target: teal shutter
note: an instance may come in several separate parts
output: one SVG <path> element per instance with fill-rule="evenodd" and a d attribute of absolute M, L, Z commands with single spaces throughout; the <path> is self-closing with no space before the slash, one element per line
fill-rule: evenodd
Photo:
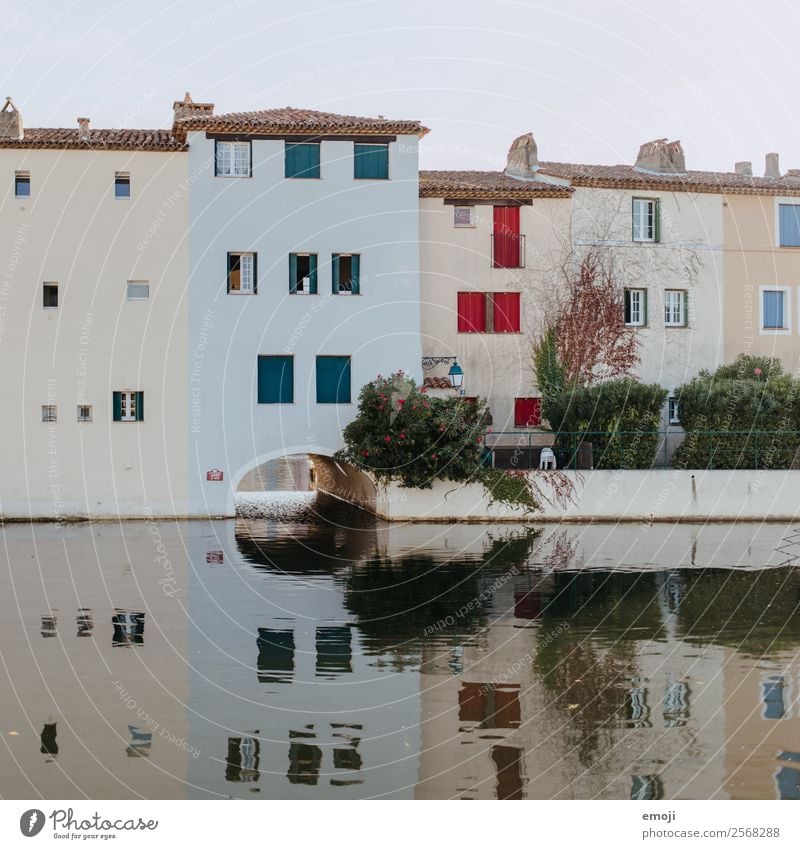
<path fill-rule="evenodd" d="M 340 254 L 332 254 L 332 294 L 339 294 L 340 272 L 339 270 L 340 266 Z"/>
<path fill-rule="evenodd" d="M 661 241 L 661 203 L 659 198 L 654 201 L 654 241 L 657 243 Z"/>
<path fill-rule="evenodd" d="M 320 178 L 320 143 L 290 143 L 285 144 L 285 178 Z"/>
<path fill-rule="evenodd" d="M 114 391 L 112 395 L 113 420 L 118 422 L 122 420 L 122 405 L 121 392 Z"/>
<path fill-rule="evenodd" d="M 297 293 L 297 254 L 289 253 L 289 273 L 290 277 L 289 284 L 289 289 L 290 293 L 295 294 Z"/>
<path fill-rule="evenodd" d="M 354 253 L 351 257 L 352 290 L 352 294 L 360 294 L 360 255 Z"/>
<path fill-rule="evenodd" d="M 136 411 L 136 421 L 144 421 L 143 406 L 143 391 L 138 391 L 135 393 Z"/>
<path fill-rule="evenodd" d="M 388 144 L 361 144 L 355 143 L 354 148 L 354 178 L 359 179 L 388 179 Z"/>
<path fill-rule="evenodd" d="M 343 404 L 351 402 L 351 365 L 349 356 L 318 356 L 316 360 L 316 380 L 317 402 L 322 404 L 329 403 Z"/>
<path fill-rule="evenodd" d="M 318 290 L 317 285 L 317 255 L 312 253 L 309 257 L 309 282 L 310 294 L 317 294 Z"/>
<path fill-rule="evenodd" d="M 293 403 L 293 356 L 258 356 L 258 404 Z"/>

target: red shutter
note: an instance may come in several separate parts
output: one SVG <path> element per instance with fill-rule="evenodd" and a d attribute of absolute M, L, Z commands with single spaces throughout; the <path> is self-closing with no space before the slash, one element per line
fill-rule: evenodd
<path fill-rule="evenodd" d="M 520 332 L 520 293 L 516 292 L 510 293 L 494 293 L 493 298 L 494 332 Z"/>
<path fill-rule="evenodd" d="M 527 398 L 515 398 L 514 415 L 515 426 L 526 427 L 537 426 L 541 424 L 541 398 L 537 397 L 531 397 Z"/>
<path fill-rule="evenodd" d="M 494 233 L 493 237 L 494 249 L 494 268 L 520 268 L 520 208 L 516 206 L 495 206 L 493 210 L 494 222 Z"/>
<path fill-rule="evenodd" d="M 485 294 L 480 292 L 458 292 L 458 332 L 482 332 L 486 330 L 485 313 Z"/>

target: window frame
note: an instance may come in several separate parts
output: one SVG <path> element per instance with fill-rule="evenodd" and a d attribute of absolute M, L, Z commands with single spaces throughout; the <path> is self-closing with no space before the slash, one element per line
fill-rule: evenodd
<path fill-rule="evenodd" d="M 228 295 L 243 296 L 258 295 L 257 260 L 257 251 L 228 251 L 226 257 L 226 291 Z M 243 289 L 241 285 L 241 259 L 244 255 L 252 257 L 252 284 L 249 290 Z M 238 289 L 231 289 L 231 275 L 233 271 L 231 267 L 231 262 L 233 257 L 239 257 L 239 273 L 240 277 Z"/>
<path fill-rule="evenodd" d="M 131 196 L 131 187 L 130 172 L 115 172 L 114 183 L 114 195 L 115 199 L 125 200 L 129 200 Z M 127 194 L 120 194 L 118 190 L 121 186 L 127 186 Z"/>
<path fill-rule="evenodd" d="M 661 242 L 660 233 L 661 203 L 658 197 L 632 196 L 631 216 L 631 241 L 635 243 L 644 244 L 657 244 Z M 644 238 L 637 238 L 636 214 L 637 204 L 642 204 L 644 203 L 652 205 L 653 212 L 652 217 L 652 237 Z"/>
<path fill-rule="evenodd" d="M 319 257 L 317 253 L 308 251 L 297 251 L 289 253 L 289 293 L 292 295 L 317 295 L 319 292 Z M 302 277 L 303 280 L 308 279 L 309 282 L 308 289 L 301 290 L 297 288 L 299 281 L 295 280 L 297 273 L 297 259 L 300 257 L 309 257 L 309 273 L 308 277 Z"/>
<path fill-rule="evenodd" d="M 143 398 L 144 392 L 141 390 L 135 390 L 126 389 L 112 391 L 112 421 L 117 422 L 127 423 L 134 422 L 144 422 L 143 409 Z M 116 396 L 119 395 L 119 419 L 116 414 Z M 133 408 L 133 414 L 129 411 Z"/>
<path fill-rule="evenodd" d="M 354 163 L 353 174 L 353 180 L 390 180 L 390 166 L 389 143 L 363 141 L 354 141 L 353 156 Z M 386 160 L 385 176 L 374 177 L 372 176 L 361 176 L 357 173 L 359 161 L 363 162 L 363 159 L 359 160 L 359 157 L 355 150 L 359 147 L 365 147 L 380 148 L 385 150 Z"/>
<path fill-rule="evenodd" d="M 126 280 L 126 302 L 145 302 L 150 300 L 150 284 L 149 280 Z M 143 297 L 131 297 L 130 290 L 131 286 L 143 286 L 147 288 L 147 294 Z"/>
<path fill-rule="evenodd" d="M 14 197 L 21 199 L 29 199 L 31 196 L 31 179 L 29 171 L 15 171 L 15 180 L 14 184 L 15 190 Z M 23 185 L 27 187 L 27 193 L 20 193 L 19 189 Z"/>
<path fill-rule="evenodd" d="M 251 140 L 234 140 L 216 139 L 214 151 L 214 176 L 226 179 L 235 179 L 248 178 L 252 177 L 252 144 Z M 235 169 L 236 163 L 235 149 L 247 149 L 247 173 L 237 173 Z M 220 172 L 220 145 L 230 146 L 229 174 Z"/>
<path fill-rule="evenodd" d="M 93 422 L 93 405 L 89 404 L 78 404 L 77 406 L 76 419 L 77 423 L 81 424 Z M 88 410 L 88 417 L 82 417 L 81 412 L 83 409 Z"/>
<path fill-rule="evenodd" d="M 669 425 L 681 425 L 679 408 L 680 404 L 678 396 L 670 395 L 667 400 L 667 421 Z"/>
<path fill-rule="evenodd" d="M 362 294 L 361 287 L 362 278 L 361 267 L 361 254 L 357 252 L 338 252 L 331 255 L 331 291 L 333 295 L 340 296 L 356 296 Z M 340 269 L 342 256 L 350 259 L 351 274 L 350 289 L 342 289 Z"/>
<path fill-rule="evenodd" d="M 800 248 L 800 243 L 796 245 L 782 244 L 781 239 L 781 207 L 786 206 L 800 207 L 800 198 L 796 197 L 779 197 L 775 199 L 774 224 L 774 241 L 775 247 L 791 250 Z"/>
<path fill-rule="evenodd" d="M 776 284 L 771 285 L 763 285 L 759 286 L 759 335 L 792 335 L 792 316 L 791 295 L 792 287 L 788 285 Z M 783 294 L 783 312 L 785 327 L 781 328 L 765 327 L 764 322 L 765 317 L 764 300 L 764 296 L 766 292 L 779 292 Z"/>
<path fill-rule="evenodd" d="M 41 405 L 41 421 L 48 424 L 57 423 L 58 420 L 57 411 L 58 404 L 45 404 Z"/>
<path fill-rule="evenodd" d="M 256 400 L 258 405 L 281 405 L 294 404 L 294 355 L 288 354 L 257 354 L 256 387 Z M 269 360 L 273 361 L 277 360 L 289 362 L 289 379 L 288 383 L 291 396 L 289 400 L 283 400 L 282 394 L 280 400 L 262 400 L 261 387 L 261 363 Z M 282 381 L 279 388 L 284 389 L 284 382 Z"/>
<path fill-rule="evenodd" d="M 465 205 L 453 205 L 453 227 L 456 229 L 476 229 L 476 209 L 475 205 L 463 204 Z M 469 223 L 459 223 L 457 220 L 457 216 L 458 210 L 469 210 Z"/>
<path fill-rule="evenodd" d="M 687 290 L 679 289 L 663 289 L 663 319 L 665 328 L 686 328 L 688 325 L 688 297 Z M 678 294 L 680 307 L 680 322 L 675 322 L 667 319 L 668 301 L 667 295 Z"/>
<path fill-rule="evenodd" d="M 648 327 L 648 289 L 639 287 L 626 287 L 623 291 L 623 297 L 624 301 L 623 306 L 623 320 L 626 327 Z M 632 306 L 632 296 L 635 293 L 641 296 L 639 308 L 641 316 L 641 320 L 637 322 L 627 320 L 628 312 L 632 315 L 633 311 Z M 629 298 L 630 300 L 630 309 L 629 306 Z"/>
<path fill-rule="evenodd" d="M 59 305 L 59 286 L 58 282 L 52 281 L 45 281 L 42 285 L 42 308 L 46 310 L 58 309 Z M 53 289 L 55 290 L 55 304 L 47 304 L 47 291 Z"/>

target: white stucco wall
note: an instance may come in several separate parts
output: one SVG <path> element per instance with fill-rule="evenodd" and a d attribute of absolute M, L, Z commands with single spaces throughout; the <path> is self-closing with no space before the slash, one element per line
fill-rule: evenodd
<path fill-rule="evenodd" d="M 420 378 L 418 210 L 418 148 L 416 136 L 401 136 L 389 146 L 390 180 L 373 181 L 353 180 L 353 142 L 323 140 L 321 148 L 321 179 L 284 179 L 284 141 L 255 139 L 252 144 L 253 177 L 230 179 L 213 177 L 214 143 L 201 132 L 189 135 L 191 173 L 198 174 L 191 188 L 189 353 L 190 357 L 190 501 L 195 514 L 232 515 L 235 485 L 251 466 L 287 453 L 329 454 L 341 446 L 341 429 L 354 417 L 359 388 L 377 375 L 402 368 Z M 257 405 L 257 355 L 294 355 L 294 404 Z M 352 356 L 352 403 L 348 405 L 316 404 L 315 357 L 319 354 Z M 226 295 L 226 256 L 229 251 L 257 251 L 258 295 Z M 318 253 L 319 295 L 289 294 L 288 253 L 305 251 Z M 361 295 L 331 295 L 331 253 L 356 252 L 361 254 Z M 225 472 L 224 482 L 206 482 L 206 471 L 217 468 Z"/>
<path fill-rule="evenodd" d="M 72 150 L 62 151 L 2 149 L 0 155 L 0 356 L 4 365 L 0 373 L 0 513 L 3 517 L 122 516 L 142 517 L 147 509 L 156 514 L 186 515 L 186 309 L 188 199 L 184 187 L 188 157 L 185 153 Z M 133 423 L 112 422 L 112 391 L 143 390 L 145 421 Z M 150 300 L 126 302 L 126 281 L 149 280 Z M 114 198 L 115 170 L 131 173 L 131 198 Z M 31 197 L 14 197 L 14 171 L 30 171 Z M 58 282 L 59 308 L 43 309 L 42 283 Z M 93 405 L 93 422 L 77 423 L 77 404 Z M 57 404 L 58 422 L 43 424 L 41 406 Z"/>

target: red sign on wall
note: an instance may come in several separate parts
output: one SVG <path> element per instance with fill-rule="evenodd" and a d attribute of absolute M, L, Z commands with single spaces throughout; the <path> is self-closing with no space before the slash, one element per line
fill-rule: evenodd
<path fill-rule="evenodd" d="M 222 471 L 218 469 L 207 470 L 207 481 L 223 481 L 224 475 Z"/>

